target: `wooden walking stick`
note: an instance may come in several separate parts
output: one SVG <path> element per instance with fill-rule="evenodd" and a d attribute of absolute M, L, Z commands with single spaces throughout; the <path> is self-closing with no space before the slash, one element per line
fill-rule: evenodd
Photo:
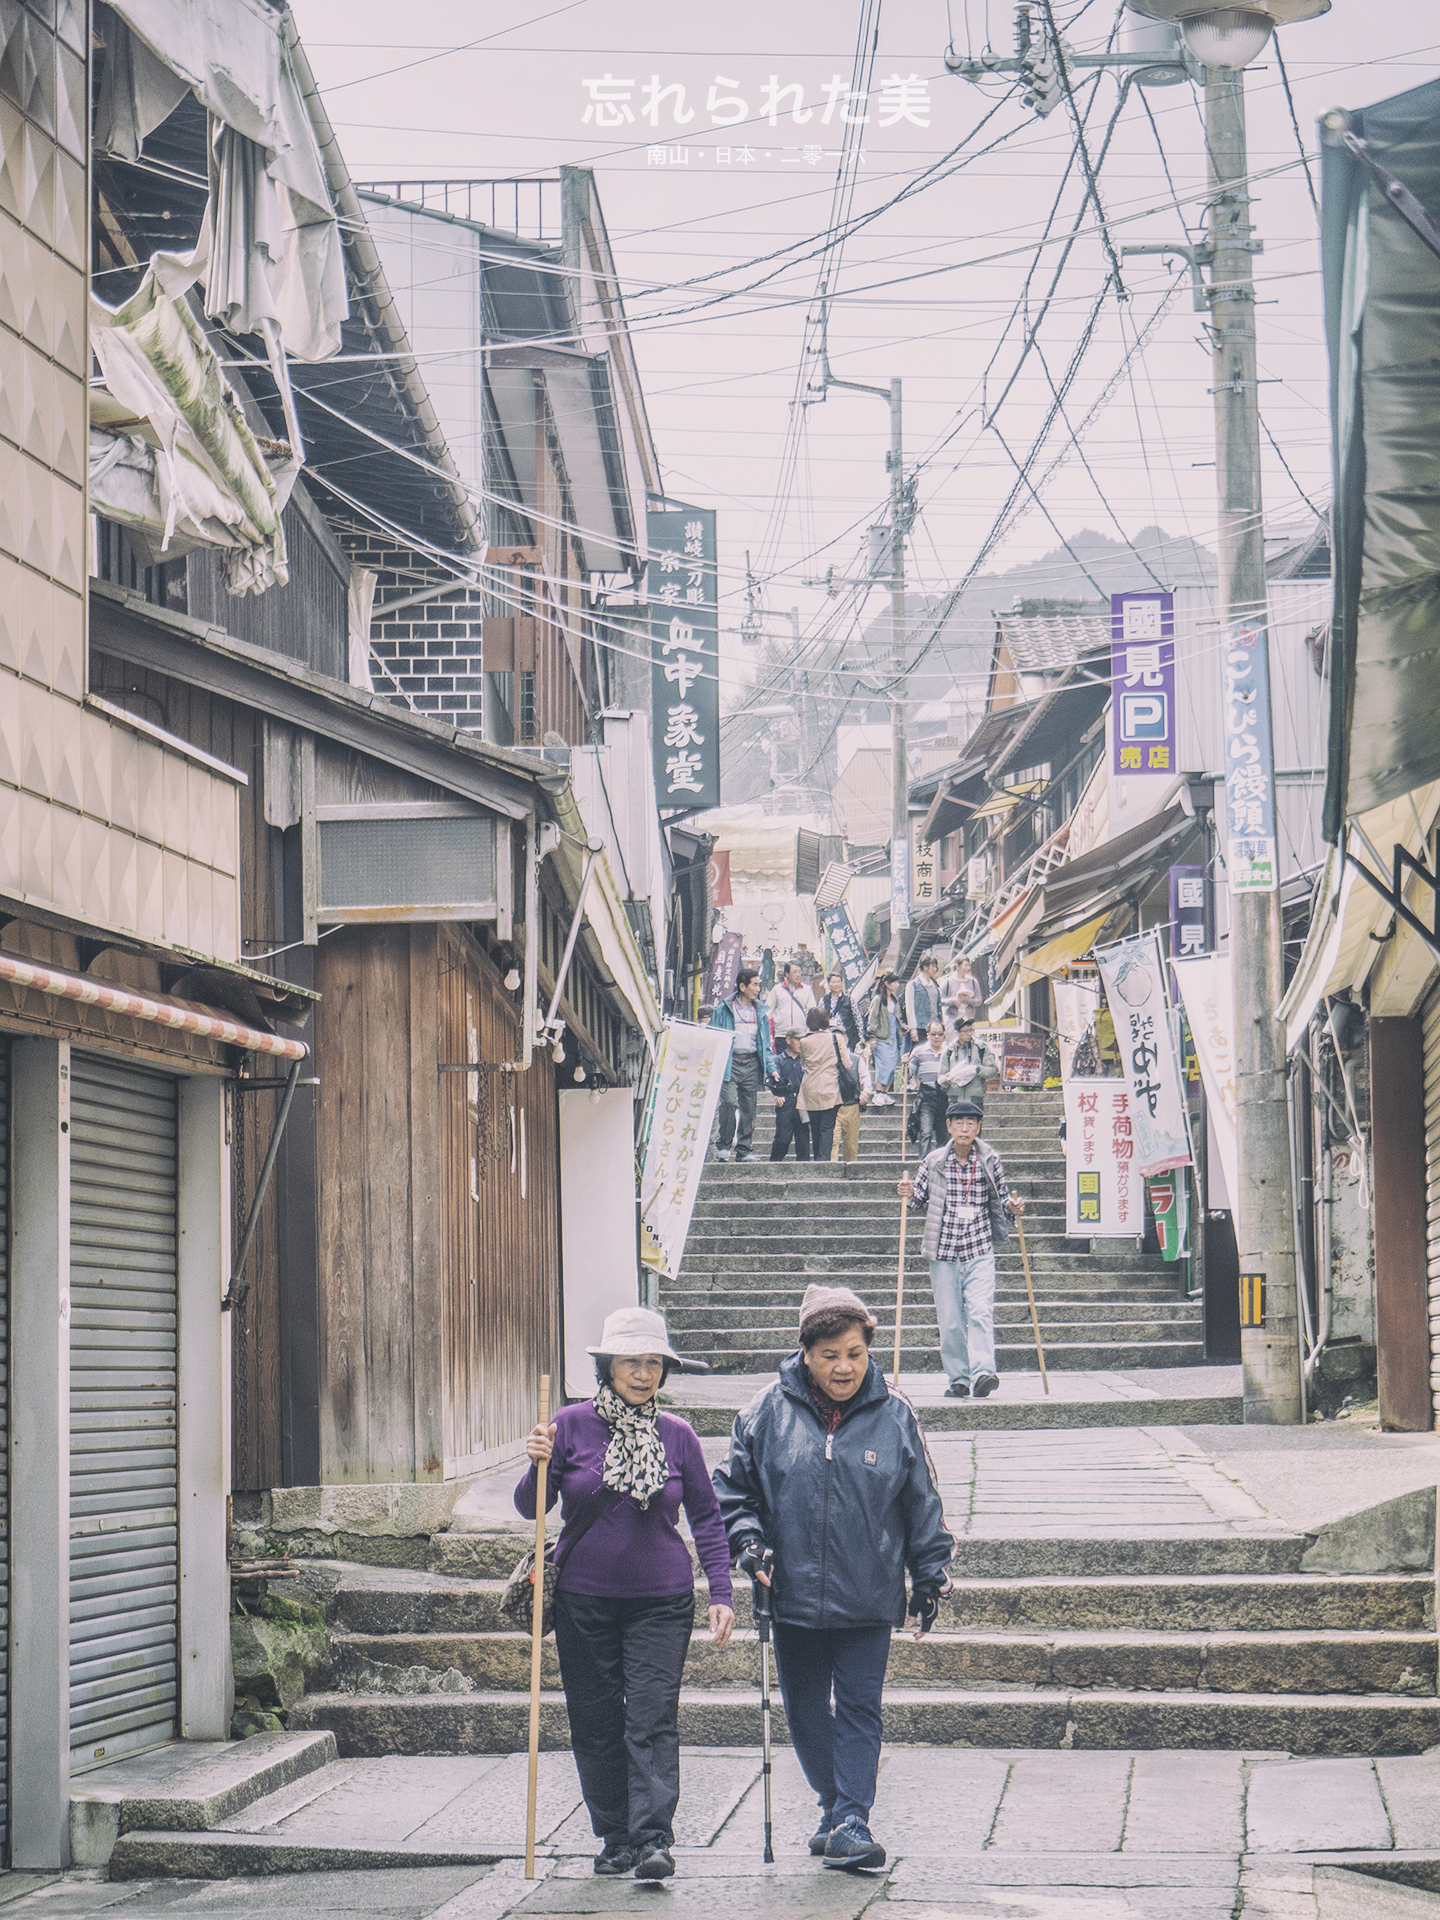
<path fill-rule="evenodd" d="M 1045 1394 L 1049 1393 L 1048 1380 L 1028 1257 L 1023 1226 L 1023 1218 L 1017 1214 L 1016 1222 L 1029 1302 L 1029 1308 Z"/>
<path fill-rule="evenodd" d="M 896 1295 L 893 1382 L 899 1388 L 901 1363 L 901 1341 L 904 1279 L 905 1273 L 908 1199 L 902 1196 L 901 1203 Z M 904 1178 L 908 1143 L 907 1127 L 908 1075 L 902 1079 L 902 1154 L 901 1177 Z"/>
<path fill-rule="evenodd" d="M 535 1879 L 535 1838 L 537 1821 L 541 1667 L 543 1630 L 547 1460 L 536 1462 L 536 1531 L 533 1574 L 532 1638 L 529 1710 L 528 1781 L 525 1878 Z M 549 1424 L 550 1375 L 541 1376 L 538 1424 L 543 1428 Z"/>

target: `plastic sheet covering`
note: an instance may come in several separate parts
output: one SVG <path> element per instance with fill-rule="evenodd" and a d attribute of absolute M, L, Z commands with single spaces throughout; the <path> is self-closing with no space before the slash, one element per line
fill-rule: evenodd
<path fill-rule="evenodd" d="M 220 545 L 227 587 L 232 593 L 259 592 L 288 579 L 281 509 L 299 466 L 292 457 L 273 475 L 200 324 L 183 298 L 165 298 L 152 274 L 119 310 L 91 298 L 91 340 L 111 397 L 133 415 L 148 422 L 155 439 L 153 513 L 140 504 L 138 457 L 92 443 L 92 503 L 103 512 L 108 489 L 129 512 L 117 515 L 134 533 L 145 532 L 156 558 L 172 557 L 187 548 L 173 540 Z"/>
<path fill-rule="evenodd" d="M 156 255 L 155 266 L 166 292 L 175 295 L 200 278 L 206 290 L 205 312 L 236 332 L 261 332 L 261 320 L 273 321 L 287 352 L 305 360 L 324 359 L 338 350 L 348 303 L 342 242 L 313 131 L 281 31 L 281 16 L 255 0 L 112 0 L 105 81 L 97 112 L 97 145 L 135 159 L 145 136 L 166 119 L 187 89 L 193 90 L 212 117 L 209 206 L 195 252 L 192 256 Z"/>

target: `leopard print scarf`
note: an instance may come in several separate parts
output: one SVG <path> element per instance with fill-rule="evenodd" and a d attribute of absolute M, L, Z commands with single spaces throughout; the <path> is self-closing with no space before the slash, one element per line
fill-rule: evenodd
<path fill-rule="evenodd" d="M 643 1511 L 648 1509 L 649 1501 L 665 1487 L 671 1467 L 658 1428 L 658 1404 L 654 1397 L 637 1407 L 627 1403 L 608 1385 L 602 1385 L 591 1403 L 612 1433 L 602 1467 L 602 1483 L 609 1490 L 632 1497 Z"/>

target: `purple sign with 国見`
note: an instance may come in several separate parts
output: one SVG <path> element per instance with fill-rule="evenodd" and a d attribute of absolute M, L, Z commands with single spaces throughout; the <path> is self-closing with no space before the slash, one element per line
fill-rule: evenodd
<path fill-rule="evenodd" d="M 1114 749 L 1113 771 L 1116 776 L 1171 775 L 1177 766 L 1173 594 L 1156 590 L 1112 594 L 1112 710 Z"/>

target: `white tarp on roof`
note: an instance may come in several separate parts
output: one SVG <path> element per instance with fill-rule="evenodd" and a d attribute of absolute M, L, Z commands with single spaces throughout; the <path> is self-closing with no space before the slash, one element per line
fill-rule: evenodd
<path fill-rule="evenodd" d="M 111 0 L 121 31 L 112 34 L 96 129 L 97 144 L 126 158 L 138 158 L 144 138 L 167 118 L 187 90 L 193 90 L 212 117 L 209 206 L 196 251 L 190 257 L 155 256 L 163 291 L 174 297 L 199 278 L 206 288 L 206 313 L 237 332 L 261 331 L 261 320 L 272 320 L 287 351 L 304 360 L 324 359 L 337 351 L 348 304 L 342 243 L 316 141 L 278 16 L 258 0 Z"/>

